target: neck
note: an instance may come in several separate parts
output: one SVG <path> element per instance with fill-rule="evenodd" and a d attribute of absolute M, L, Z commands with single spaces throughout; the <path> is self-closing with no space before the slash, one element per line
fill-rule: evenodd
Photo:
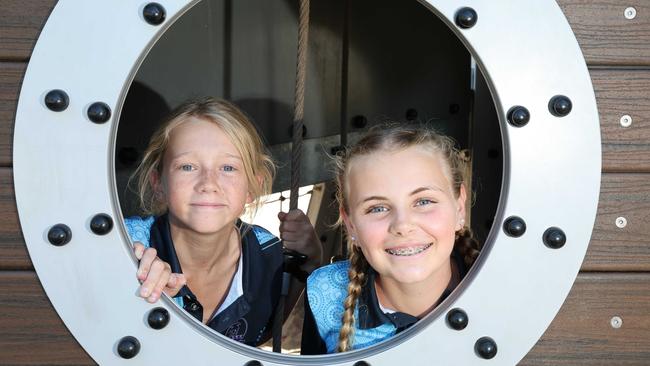
<path fill-rule="evenodd" d="M 178 258 L 184 273 L 188 277 L 195 273 L 203 273 L 217 271 L 228 271 L 232 266 L 236 264 L 239 258 L 241 250 L 241 242 L 239 238 L 239 232 L 235 225 L 228 225 L 218 232 L 210 234 L 201 234 L 178 225 L 170 219 L 170 229 L 171 235 Z"/>
<path fill-rule="evenodd" d="M 421 318 L 433 310 L 437 304 L 440 297 L 444 292 L 448 286 L 452 278 L 452 273 L 451 262 L 449 262 L 425 280 L 414 283 L 400 283 L 391 278 L 385 278 L 377 275 L 375 279 L 375 286 L 378 299 L 382 306 L 393 310 L 405 313 Z"/>

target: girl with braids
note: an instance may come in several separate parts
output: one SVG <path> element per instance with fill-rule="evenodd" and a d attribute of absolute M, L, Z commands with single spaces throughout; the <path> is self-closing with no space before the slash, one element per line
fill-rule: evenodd
<path fill-rule="evenodd" d="M 260 205 L 261 196 L 270 193 L 274 172 L 274 166 L 254 125 L 236 106 L 223 100 L 208 97 L 189 101 L 176 108 L 153 135 L 136 172 L 142 211 L 147 216 L 126 218 L 125 223 L 140 263 L 137 275 L 142 284 L 137 294 L 153 304 L 164 292 L 175 299 L 176 303 L 200 322 L 234 340 L 253 346 L 259 345 L 269 338 L 275 308 L 281 295 L 283 255 L 281 241 L 263 228 L 242 222 L 239 218 L 246 208 L 254 210 Z M 320 243 L 306 215 L 299 210 L 279 214 L 281 222 L 280 233 L 286 247 L 308 255 L 310 260 L 300 268 L 308 273 L 320 264 L 321 252 Z M 291 309 L 304 286 L 296 280 L 290 285 L 287 309 Z"/>
<path fill-rule="evenodd" d="M 343 352 L 375 344 L 404 330 L 432 311 L 460 282 L 478 254 L 479 247 L 465 223 L 467 189 L 464 182 L 464 163 L 452 140 L 422 126 L 388 125 L 373 129 L 355 145 L 337 157 L 337 178 L 340 216 L 347 232 L 349 259 L 326 266 L 315 271 L 308 279 L 302 354 L 313 354 Z"/>

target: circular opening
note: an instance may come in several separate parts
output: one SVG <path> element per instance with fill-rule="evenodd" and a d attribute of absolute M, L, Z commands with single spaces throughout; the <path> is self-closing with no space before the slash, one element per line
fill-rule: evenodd
<path fill-rule="evenodd" d="M 426 124 L 455 139 L 469 161 L 472 192 L 467 204 L 469 215 L 467 220 L 479 241 L 485 244 L 493 225 L 501 191 L 504 161 L 503 143 L 494 102 L 486 81 L 469 52 L 453 32 L 428 8 L 416 1 L 404 2 L 397 6 L 388 0 L 312 2 L 305 110 L 305 146 L 302 163 L 302 186 L 316 185 L 309 189 L 311 201 L 305 207 L 325 248 L 326 257 L 342 255 L 341 232 L 330 228 L 338 213 L 332 199 L 332 177 L 329 169 L 323 169 L 332 153 L 343 144 L 355 142 L 368 128 L 386 121 Z M 209 95 L 230 100 L 250 116 L 279 166 L 269 205 L 283 204 L 278 194 L 289 187 L 291 129 L 296 59 L 297 13 L 296 2 L 259 0 L 243 2 L 228 0 L 203 0 L 191 8 L 162 35 L 141 64 L 129 89 L 121 111 L 115 150 L 115 177 L 123 217 L 138 215 L 137 196 L 129 187 L 129 180 L 141 159 L 150 137 L 168 113 L 188 98 Z M 285 326 L 283 344 L 286 354 L 299 352 L 302 305 L 298 304 Z M 444 303 L 404 334 L 412 334 L 447 310 Z"/>

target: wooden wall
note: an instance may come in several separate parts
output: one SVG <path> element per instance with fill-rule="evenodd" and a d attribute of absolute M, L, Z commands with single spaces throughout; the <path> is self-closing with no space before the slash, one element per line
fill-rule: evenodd
<path fill-rule="evenodd" d="M 593 237 L 581 272 L 564 306 L 543 337 L 520 364 L 529 365 L 650 365 L 650 0 L 630 0 L 624 4 L 616 0 L 559 0 L 560 4 L 575 32 L 589 66 L 599 107 L 603 153 L 603 169 L 600 204 Z M 17 215 L 13 189 L 12 166 L 12 135 L 17 100 L 24 71 L 39 32 L 56 0 L 0 0 L 0 310 L 0 364 L 89 364 L 94 363 L 70 334 L 51 306 L 41 287 L 26 250 Z M 629 6 L 636 7 L 637 15 L 632 21 L 624 18 L 624 9 Z M 618 120 L 625 113 L 633 118 L 632 126 L 622 128 Z M 614 315 L 623 318 L 622 327 L 615 329 L 609 323 Z M 623 230 L 614 225 L 618 216 L 626 217 L 628 224 Z"/>

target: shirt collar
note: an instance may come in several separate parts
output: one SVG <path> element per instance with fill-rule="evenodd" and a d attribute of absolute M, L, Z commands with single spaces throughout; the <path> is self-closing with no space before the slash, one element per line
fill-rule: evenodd
<path fill-rule="evenodd" d="M 378 300 L 374 283 L 377 274 L 373 268 L 369 266 L 366 275 L 366 280 L 362 287 L 358 302 L 358 325 L 360 329 L 364 329 L 375 328 L 387 323 L 392 323 L 398 329 L 405 329 L 419 320 L 417 317 L 402 312 L 384 313 L 381 309 Z"/>
<path fill-rule="evenodd" d="M 259 243 L 250 225 L 238 220 L 236 224 L 239 230 L 241 240 L 242 270 L 242 283 L 244 295 L 236 301 L 237 305 L 238 313 L 246 313 L 250 308 L 250 304 L 254 302 L 260 294 L 263 289 L 261 287 L 263 281 L 254 281 L 260 277 L 255 274 L 266 273 L 266 264 L 263 257 Z M 151 247 L 156 249 L 158 257 L 169 264 L 173 273 L 183 273 L 171 236 L 168 213 L 156 218 L 151 228 Z M 182 296 L 185 303 L 193 303 L 198 304 L 196 297 L 189 288 L 188 286 L 183 286 L 175 297 Z M 186 306 L 187 310 L 199 319 L 198 313 L 202 314 L 202 307 L 193 306 L 197 314 L 193 313 L 192 306 Z"/>

